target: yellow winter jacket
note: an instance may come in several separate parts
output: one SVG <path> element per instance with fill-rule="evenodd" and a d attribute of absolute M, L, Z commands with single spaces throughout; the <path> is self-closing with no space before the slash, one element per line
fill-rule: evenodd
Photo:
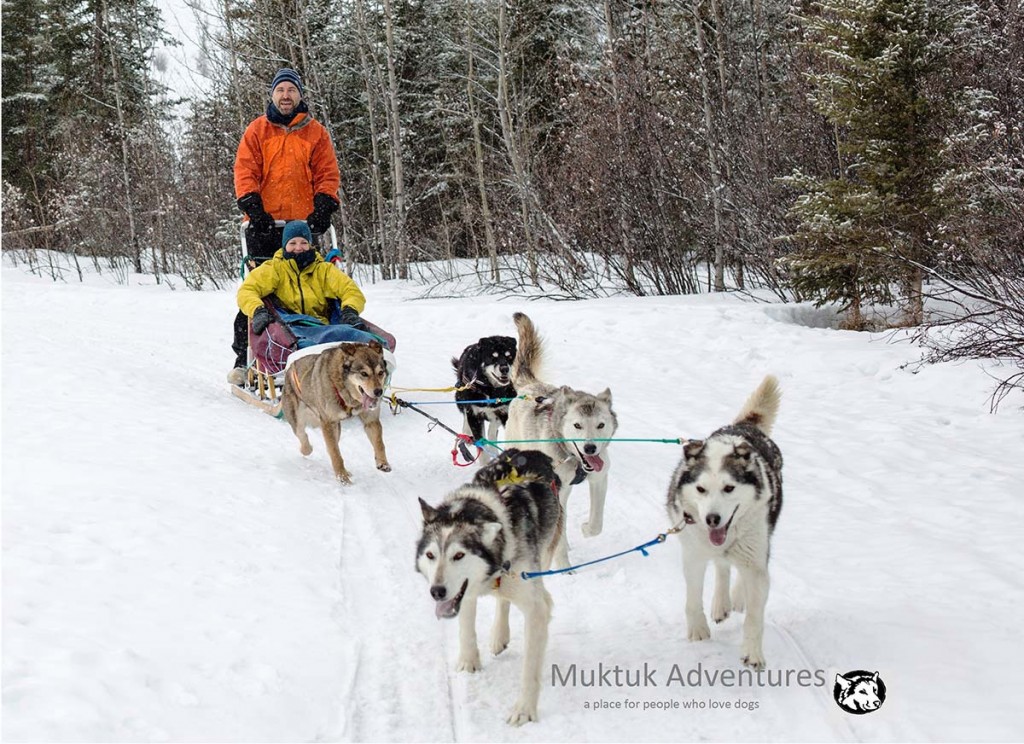
<path fill-rule="evenodd" d="M 338 299 L 342 306 L 349 306 L 361 314 L 365 306 L 365 297 L 354 281 L 332 264 L 325 261 L 317 254 L 312 263 L 300 272 L 294 260 L 285 258 L 283 247 L 275 253 L 272 259 L 255 268 L 243 282 L 237 293 L 237 305 L 250 318 L 262 304 L 263 298 L 274 293 L 283 309 L 290 312 L 311 315 L 326 323 L 330 321 L 328 299 Z"/>

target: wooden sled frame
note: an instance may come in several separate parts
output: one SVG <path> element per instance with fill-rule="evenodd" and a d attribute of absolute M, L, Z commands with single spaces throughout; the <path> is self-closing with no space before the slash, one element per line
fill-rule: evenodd
<path fill-rule="evenodd" d="M 240 387 L 236 385 L 231 386 L 233 395 L 243 401 L 276 418 L 281 418 L 283 415 L 281 401 L 275 376 L 249 367 L 247 371 L 246 385 Z M 283 383 L 280 389 L 283 393 Z"/>

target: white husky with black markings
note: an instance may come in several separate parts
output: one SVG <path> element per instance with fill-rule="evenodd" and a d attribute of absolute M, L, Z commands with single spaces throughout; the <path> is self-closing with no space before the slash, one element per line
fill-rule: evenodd
<path fill-rule="evenodd" d="M 424 527 L 417 547 L 416 568 L 428 580 L 437 618 L 459 617 L 460 649 L 456 670 L 474 672 L 481 668 L 475 625 L 477 597 L 494 593 L 498 601 L 489 648 L 495 656 L 506 649 L 510 640 L 509 607 L 514 603 L 525 615 L 525 640 L 520 695 L 507 720 L 513 726 L 537 720 L 537 709 L 552 606 L 552 601 L 540 577 L 524 579 L 520 573 L 548 570 L 562 527 L 562 511 L 557 494 L 560 484 L 549 457 L 538 451 L 509 449 L 478 471 L 472 482 L 455 490 L 436 508 L 420 499 Z"/>
<path fill-rule="evenodd" d="M 722 622 L 731 610 L 746 611 L 741 654 L 743 663 L 758 669 L 766 665 L 762 648 L 764 612 L 769 590 L 768 562 L 771 536 L 782 507 L 782 454 L 769 435 L 778 410 L 780 395 L 777 379 L 768 375 L 750 397 L 732 425 L 718 429 L 705 440 L 689 440 L 683 444 L 683 458 L 673 474 L 668 493 L 668 514 L 674 522 L 686 524 L 678 535 L 682 543 L 686 598 L 686 614 L 689 641 L 708 640 L 710 632 L 703 608 L 703 588 L 707 562 L 715 562 L 716 582 L 711 611 L 713 621 Z M 736 566 L 739 578 L 730 596 L 730 566 Z"/>
<path fill-rule="evenodd" d="M 510 440 L 578 440 L 574 441 L 543 441 L 529 445 L 546 453 L 551 457 L 563 485 L 559 495 L 564 510 L 572 487 L 585 479 L 589 486 L 590 506 L 588 519 L 581 527 L 586 538 L 601 534 L 610 463 L 606 440 L 612 438 L 617 428 L 617 418 L 613 409 L 610 388 L 596 395 L 563 386 L 551 385 L 538 380 L 538 371 L 543 361 L 543 343 L 529 317 L 517 311 L 513 316 L 518 332 L 517 352 L 511 371 L 511 381 L 518 395 L 509 405 L 506 437 Z M 568 566 L 568 543 L 564 531 L 553 564 L 560 569 Z"/>

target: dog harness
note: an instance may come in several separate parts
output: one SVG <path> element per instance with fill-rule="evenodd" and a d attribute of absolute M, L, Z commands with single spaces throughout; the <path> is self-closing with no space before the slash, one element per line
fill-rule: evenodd
<path fill-rule="evenodd" d="M 301 398 L 302 387 L 298 376 L 296 371 L 296 367 L 292 366 L 290 369 L 291 378 L 294 385 Z"/>
<path fill-rule="evenodd" d="M 302 395 L 302 386 L 295 367 L 293 365 L 289 370 L 293 384 L 300 398 Z M 346 413 L 351 412 L 352 408 L 345 402 L 336 386 L 335 387 L 332 382 L 332 388 L 334 391 L 339 404 Z"/>

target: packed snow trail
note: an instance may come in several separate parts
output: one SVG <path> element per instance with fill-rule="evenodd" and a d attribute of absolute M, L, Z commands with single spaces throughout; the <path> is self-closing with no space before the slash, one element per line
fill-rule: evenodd
<path fill-rule="evenodd" d="M 343 739 L 352 741 L 415 740 L 444 741 L 454 738 L 450 703 L 445 697 L 447 683 L 445 658 L 438 651 L 444 639 L 435 617 L 415 600 L 428 592 L 424 581 L 413 572 L 414 545 L 401 539 L 414 531 L 419 514 L 414 473 L 380 473 L 372 470 L 372 452 L 368 444 L 353 455 L 365 463 L 359 481 L 350 488 L 337 487 L 346 514 L 340 570 L 344 596 L 339 615 L 345 636 L 357 644 L 359 657 L 342 699 L 347 719 Z M 351 439 L 362 436 L 357 424 L 343 433 L 343 447 L 351 451 Z M 392 435 L 387 442 L 392 451 L 401 443 Z M 391 425 L 387 432 L 394 435 L 396 427 Z"/>

